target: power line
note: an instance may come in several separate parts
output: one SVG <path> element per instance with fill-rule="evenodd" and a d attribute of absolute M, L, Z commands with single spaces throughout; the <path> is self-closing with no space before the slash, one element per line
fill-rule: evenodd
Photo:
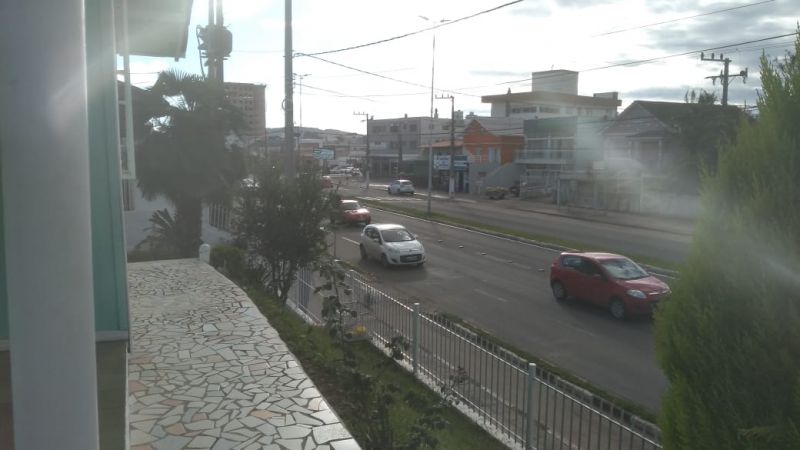
<path fill-rule="evenodd" d="M 645 59 L 612 64 L 579 70 L 579 72 L 586 72 L 626 66 L 642 64 L 670 58 L 689 55 L 705 51 L 723 49 L 788 37 L 797 35 L 798 32 L 785 34 L 709 48 L 689 51 L 675 54 L 667 55 Z M 307 56 L 317 60 L 361 73 L 392 81 L 417 87 L 428 88 L 428 86 L 399 79 L 387 76 L 346 65 L 308 54 Z M 463 90 L 474 89 L 480 89 L 488 87 L 532 82 L 530 77 L 528 78 L 515 80 L 491 84 L 489 85 L 459 88 L 461 90 L 439 89 L 436 90 L 440 92 L 453 93 L 478 98 L 483 96 L 463 92 Z M 386 94 L 365 95 L 361 96 L 336 93 L 338 96 L 353 98 L 364 98 L 384 96 L 388 97 L 397 96 L 410 96 L 426 94 L 428 93 Z M 541 78 L 557 77 L 561 75 L 548 75 Z"/>
<path fill-rule="evenodd" d="M 384 79 L 417 87 L 427 88 L 430 87 L 418 83 L 402 80 L 357 68 L 332 61 L 321 57 L 308 54 L 305 56 L 330 64 L 358 72 Z M 474 97 L 481 97 L 477 95 L 443 89 L 436 89 L 439 91 Z"/>
<path fill-rule="evenodd" d="M 323 51 L 311 53 L 297 53 L 296 56 L 316 56 L 352 50 L 380 44 L 416 35 L 460 22 L 492 12 L 523 1 L 524 0 L 515 0 L 510 2 L 457 19 L 438 24 L 427 28 L 380 40 L 367 43 L 339 49 Z"/>
<path fill-rule="evenodd" d="M 712 15 L 750 7 L 757 6 L 768 3 L 774 2 L 776 0 L 765 0 L 760 2 L 717 10 L 699 14 L 658 22 L 612 31 L 596 34 L 588 37 L 597 37 L 610 35 L 640 29 L 677 22 L 690 19 Z"/>
<path fill-rule="evenodd" d="M 691 55 L 697 53 L 722 49 L 760 42 L 788 37 L 798 35 L 798 32 L 791 33 L 747 41 L 731 44 L 695 50 L 678 53 L 650 58 L 619 63 L 578 70 L 578 72 L 587 72 L 619 67 L 643 64 L 676 57 Z M 498 83 L 495 85 L 504 85 L 525 82 L 530 82 L 532 78 L 521 79 Z M 561 75 L 552 75 L 553 78 Z"/>

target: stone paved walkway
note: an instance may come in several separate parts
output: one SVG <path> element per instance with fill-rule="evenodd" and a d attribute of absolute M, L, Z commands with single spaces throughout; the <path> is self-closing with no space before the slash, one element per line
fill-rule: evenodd
<path fill-rule="evenodd" d="M 195 449 L 229 450 L 282 449 L 300 450 L 315 449 L 350 450 L 359 447 L 291 354 L 278 335 L 244 292 L 209 266 L 193 259 L 129 264 L 132 349 L 129 362 L 129 393 L 130 441 L 132 450 L 162 450 Z"/>

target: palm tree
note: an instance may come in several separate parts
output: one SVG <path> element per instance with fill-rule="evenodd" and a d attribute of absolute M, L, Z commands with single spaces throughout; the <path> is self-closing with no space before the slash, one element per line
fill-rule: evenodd
<path fill-rule="evenodd" d="M 136 160 L 138 184 L 145 198 L 151 200 L 160 195 L 165 196 L 175 207 L 174 223 L 176 240 L 173 245 L 182 257 L 196 255 L 201 242 L 203 202 L 227 201 L 235 185 L 243 176 L 244 168 L 242 152 L 235 144 L 235 131 L 241 121 L 241 113 L 226 100 L 222 85 L 192 74 L 170 70 L 160 73 L 157 81 L 149 90 L 138 120 L 145 121 L 145 136 L 137 145 Z"/>

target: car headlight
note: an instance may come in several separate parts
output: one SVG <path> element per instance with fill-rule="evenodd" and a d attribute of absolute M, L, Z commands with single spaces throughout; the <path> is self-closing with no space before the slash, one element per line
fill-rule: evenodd
<path fill-rule="evenodd" d="M 646 299 L 646 296 L 647 297 L 645 293 L 639 290 L 633 289 L 628 289 L 627 294 L 631 297 L 641 299 Z"/>

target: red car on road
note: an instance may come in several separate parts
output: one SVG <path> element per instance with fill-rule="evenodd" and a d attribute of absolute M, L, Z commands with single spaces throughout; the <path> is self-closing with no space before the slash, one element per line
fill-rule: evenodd
<path fill-rule="evenodd" d="M 653 313 L 658 303 L 671 293 L 667 284 L 647 272 L 633 261 L 623 256 L 609 253 L 565 252 L 560 254 L 552 264 L 550 272 L 550 283 L 554 297 L 560 301 L 571 297 L 589 302 L 608 309 L 614 318 L 621 319 L 635 315 L 649 315 Z"/>
<path fill-rule="evenodd" d="M 339 207 L 335 208 L 331 216 L 331 222 L 333 223 L 340 222 L 348 224 L 358 224 L 362 223 L 365 225 L 371 224 L 371 215 L 368 209 L 363 207 L 355 200 L 341 200 Z"/>

